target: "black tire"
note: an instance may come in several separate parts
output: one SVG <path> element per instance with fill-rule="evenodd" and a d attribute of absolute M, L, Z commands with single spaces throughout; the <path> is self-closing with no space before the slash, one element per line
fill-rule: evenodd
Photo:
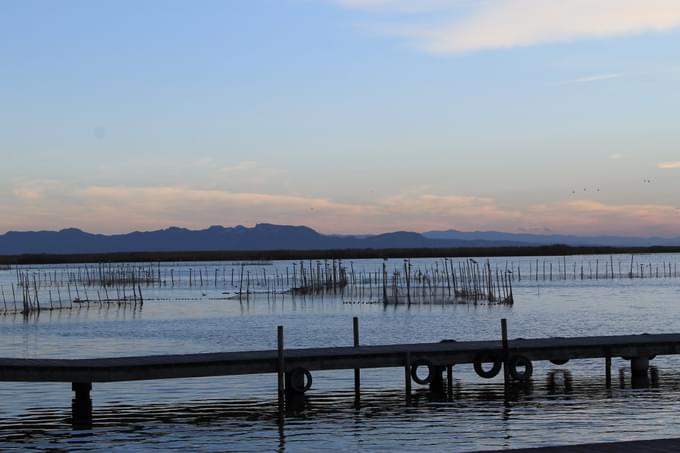
<path fill-rule="evenodd" d="M 624 360 L 630 361 L 631 360 L 635 358 L 636 357 L 628 356 L 622 356 L 621 358 Z M 654 360 L 652 359 L 656 358 L 656 355 L 652 355 L 647 358 L 650 360 Z"/>
<path fill-rule="evenodd" d="M 311 388 L 312 382 L 312 376 L 309 370 L 302 368 L 296 368 L 290 371 L 290 378 L 289 380 L 292 390 L 297 393 L 304 393 Z M 303 383 L 304 381 L 304 385 L 300 386 L 299 383 L 301 378 Z"/>
<path fill-rule="evenodd" d="M 560 365 L 564 365 L 569 362 L 569 359 L 551 359 L 550 361 L 552 364 L 560 366 Z"/>
<path fill-rule="evenodd" d="M 528 381 L 531 377 L 533 372 L 533 368 L 532 364 L 530 360 L 524 356 L 519 355 L 512 358 L 509 363 L 509 373 L 514 380 L 525 382 L 523 381 Z M 520 367 L 525 367 L 525 372 L 519 372 L 518 369 Z"/>
<path fill-rule="evenodd" d="M 481 377 L 486 379 L 490 379 L 498 375 L 501 370 L 502 366 L 502 360 L 498 357 L 488 354 L 481 353 L 476 356 L 474 363 L 474 369 L 477 374 Z M 493 363 L 492 368 L 488 370 L 484 370 L 483 364 L 489 362 Z"/>
<path fill-rule="evenodd" d="M 432 365 L 429 361 L 422 359 L 414 361 L 411 365 L 411 376 L 412 380 L 418 384 L 422 385 L 426 385 L 430 383 L 432 379 Z M 417 371 L 420 366 L 426 366 L 428 369 L 428 373 L 426 377 L 422 378 L 418 376 Z"/>

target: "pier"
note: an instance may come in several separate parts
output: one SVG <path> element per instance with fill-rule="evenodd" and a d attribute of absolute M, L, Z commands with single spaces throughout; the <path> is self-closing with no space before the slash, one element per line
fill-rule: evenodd
<path fill-rule="evenodd" d="M 344 347 L 285 349 L 283 339 L 283 327 L 278 327 L 278 347 L 274 350 L 88 359 L 34 359 L 0 358 L 0 381 L 23 382 L 56 382 L 71 383 L 74 394 L 72 409 L 74 426 L 87 426 L 92 424 L 92 405 L 90 393 L 93 384 L 112 382 L 277 373 L 280 410 L 288 398 L 303 394 L 311 386 L 313 370 L 354 370 L 355 397 L 360 397 L 360 370 L 374 368 L 403 368 L 406 396 L 411 394 L 412 382 L 429 386 L 433 392 L 445 392 L 451 385 L 454 365 L 473 364 L 478 375 L 483 378 L 491 378 L 502 372 L 507 386 L 514 381 L 525 381 L 531 378 L 533 361 L 550 361 L 561 366 L 574 359 L 602 359 L 606 386 L 611 387 L 611 359 L 618 356 L 631 361 L 632 378 L 645 380 L 648 376 L 649 361 L 658 355 L 680 354 L 680 334 L 668 334 L 576 337 L 572 338 L 507 339 L 507 324 L 502 320 L 500 340 L 478 341 L 443 340 L 435 343 L 393 344 L 366 346 L 360 346 L 358 321 L 355 317 L 353 345 Z"/>

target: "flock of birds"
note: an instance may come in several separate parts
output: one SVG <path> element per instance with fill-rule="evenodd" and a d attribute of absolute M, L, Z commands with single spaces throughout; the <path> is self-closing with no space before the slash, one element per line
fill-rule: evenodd
<path fill-rule="evenodd" d="M 645 178 L 643 180 L 644 185 L 645 184 L 651 184 L 651 179 Z M 601 190 L 600 188 L 596 188 L 595 190 L 596 192 L 600 192 Z M 576 194 L 577 192 L 576 190 L 572 190 L 572 195 Z M 583 188 L 583 192 L 587 192 L 588 189 L 587 188 Z"/>

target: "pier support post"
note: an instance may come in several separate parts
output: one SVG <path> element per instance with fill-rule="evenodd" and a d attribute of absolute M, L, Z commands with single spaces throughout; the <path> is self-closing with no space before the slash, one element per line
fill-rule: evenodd
<path fill-rule="evenodd" d="M 631 383 L 633 388 L 644 388 L 649 386 L 649 357 L 632 357 L 631 360 Z"/>
<path fill-rule="evenodd" d="M 446 368 L 442 366 L 431 366 L 429 371 L 431 374 L 430 388 L 430 392 L 434 394 L 443 395 L 444 393 L 444 381 L 443 374 Z"/>
<path fill-rule="evenodd" d="M 411 362 L 410 353 L 406 351 L 405 356 L 404 372 L 405 380 L 405 388 L 406 398 L 408 402 L 411 397 Z"/>
<path fill-rule="evenodd" d="M 303 370 L 302 368 L 298 368 L 285 373 L 284 381 L 285 379 L 285 411 L 289 413 L 300 413 L 304 411 L 306 403 L 305 392 L 307 388 L 307 384 L 311 385 L 311 381 L 306 380 L 311 378 L 311 373 L 308 378 L 306 376 L 307 370 Z"/>
<path fill-rule="evenodd" d="M 648 372 L 649 364 L 649 357 L 634 357 L 630 359 L 631 365 L 631 372 L 634 377 L 642 377 L 647 376 Z"/>
<path fill-rule="evenodd" d="M 509 358 L 508 331 L 507 333 L 507 321 L 504 317 L 501 321 L 502 349 L 503 349 L 503 362 L 504 384 L 504 398 L 507 403 L 509 394 L 509 370 L 508 366 Z"/>
<path fill-rule="evenodd" d="M 354 368 L 354 383 L 355 399 L 355 403 L 358 407 L 360 400 L 360 375 L 361 373 L 359 368 Z M 359 322 L 358 317 L 353 317 L 353 339 L 354 347 L 359 347 Z"/>
<path fill-rule="evenodd" d="M 285 369 L 284 352 L 284 343 L 283 326 L 277 326 L 277 356 L 278 390 L 278 403 L 279 415 L 282 416 L 285 411 L 285 392 L 284 373 Z"/>
<path fill-rule="evenodd" d="M 605 373 L 606 387 L 607 389 L 611 389 L 611 356 L 607 355 L 605 359 Z"/>
<path fill-rule="evenodd" d="M 90 392 L 92 387 L 91 383 L 72 383 L 72 390 L 75 394 L 72 400 L 72 427 L 80 429 L 87 429 L 92 427 L 92 402 L 90 396 Z"/>

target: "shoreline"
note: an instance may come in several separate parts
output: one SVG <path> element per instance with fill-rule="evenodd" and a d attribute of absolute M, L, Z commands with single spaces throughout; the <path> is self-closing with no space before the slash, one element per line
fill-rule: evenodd
<path fill-rule="evenodd" d="M 277 261 L 282 260 L 375 259 L 428 258 L 448 257 L 453 258 L 482 257 L 535 257 L 584 255 L 657 254 L 680 253 L 680 246 L 622 247 L 603 246 L 599 247 L 589 246 L 543 245 L 541 246 L 521 246 L 481 248 L 477 247 L 442 248 L 388 249 L 302 250 L 222 251 L 155 251 L 58 254 L 54 253 L 38 253 L 15 255 L 0 255 L 0 265 L 77 264 L 99 262 L 113 263 L 118 262 L 187 262 L 210 261 Z"/>

